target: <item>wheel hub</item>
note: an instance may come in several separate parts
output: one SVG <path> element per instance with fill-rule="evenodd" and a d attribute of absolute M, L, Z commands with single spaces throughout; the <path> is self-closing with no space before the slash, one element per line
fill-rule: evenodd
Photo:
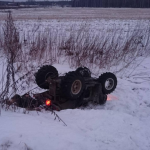
<path fill-rule="evenodd" d="M 78 94 L 81 90 L 82 84 L 80 80 L 75 80 L 72 85 L 71 90 L 71 91 L 74 95 Z"/>
<path fill-rule="evenodd" d="M 107 90 L 111 90 L 114 86 L 114 80 L 112 78 L 108 78 L 110 79 L 107 79 L 105 83 L 105 87 Z"/>

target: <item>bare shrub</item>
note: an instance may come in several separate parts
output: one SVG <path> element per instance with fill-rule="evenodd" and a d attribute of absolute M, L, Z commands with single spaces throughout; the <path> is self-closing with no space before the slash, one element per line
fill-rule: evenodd
<path fill-rule="evenodd" d="M 6 68 L 7 72 L 6 79 L 7 77 L 5 88 L 3 92 L 3 96 L 7 96 L 7 95 L 9 91 L 9 87 L 11 83 L 11 79 L 12 79 L 13 85 L 12 84 L 12 89 L 16 92 L 15 74 L 15 69 L 14 64 L 17 60 L 19 54 L 20 56 L 21 48 L 21 44 L 19 40 L 19 33 L 16 28 L 12 17 L 11 12 L 9 12 L 7 16 L 7 18 L 4 24 L 3 29 L 4 40 L 3 41 L 3 51 L 7 59 L 7 66 Z"/>
<path fill-rule="evenodd" d="M 150 34 L 145 30 L 141 31 L 139 26 L 137 26 L 132 33 L 129 29 L 127 36 L 122 31 L 118 32 L 115 30 L 111 33 L 103 35 L 99 35 L 95 33 L 91 33 L 84 30 L 78 30 L 78 33 L 76 30 L 72 30 L 69 36 L 66 37 L 66 39 L 62 39 L 62 41 L 59 48 L 62 52 L 63 49 L 65 51 L 65 55 L 68 59 L 70 65 L 74 67 L 85 66 L 92 68 L 95 64 L 99 69 L 101 68 L 105 68 L 109 69 L 110 67 L 118 65 L 123 62 L 123 67 L 122 69 L 126 67 L 134 61 L 138 56 L 142 56 L 146 53 L 146 49 L 148 49 L 148 43 Z M 142 41 L 146 41 L 147 39 L 147 44 L 143 44 L 145 43 Z"/>
<path fill-rule="evenodd" d="M 0 31 L 0 53 L 2 51 L 3 45 L 3 37 L 1 29 Z"/>
<path fill-rule="evenodd" d="M 124 30 L 111 29 L 111 31 L 106 32 L 93 32 L 85 25 L 87 24 L 77 27 L 73 25 L 66 31 L 60 31 L 46 28 L 39 32 L 39 27 L 37 26 L 30 35 L 27 30 L 22 37 L 18 37 L 20 36 L 15 26 L 12 18 L 11 13 L 9 13 L 3 29 L 4 33 L 1 42 L 3 46 L 4 52 L 6 54 L 7 60 L 7 77 L 6 87 L 9 87 L 11 78 L 14 84 L 13 88 L 15 92 L 17 90 L 14 75 L 14 70 L 19 73 L 22 67 L 24 72 L 33 72 L 26 79 L 27 84 L 29 85 L 31 80 L 33 81 L 34 76 L 33 75 L 34 71 L 36 71 L 38 67 L 44 64 L 62 63 L 62 61 L 68 62 L 70 66 L 76 68 L 80 66 L 85 66 L 91 69 L 99 69 L 99 70 L 104 68 L 108 70 L 112 67 L 117 66 L 122 66 L 117 68 L 114 72 L 116 73 L 120 72 L 125 69 L 136 60 L 137 57 L 141 56 L 145 56 L 149 54 L 150 44 L 150 27 L 143 29 L 138 25 L 133 29 L 128 29 L 125 34 Z M 4 93 L 8 93 L 8 88 L 5 88 Z M 17 64 L 19 65 L 14 66 L 14 62 L 21 62 Z M 30 80 L 31 76 L 33 76 L 32 79 Z M 22 47 L 23 51 L 20 51 Z"/>
<path fill-rule="evenodd" d="M 68 61 L 71 67 L 75 67 L 76 68 L 80 66 L 85 66 L 91 69 L 97 68 L 101 69 L 105 68 L 107 70 L 114 66 L 117 66 L 121 64 L 122 67 L 115 70 L 116 73 L 121 71 L 125 69 L 136 60 L 137 57 L 141 56 L 145 56 L 148 51 L 150 46 L 149 42 L 150 32 L 149 27 L 142 29 L 141 25 L 137 25 L 134 29 L 128 29 L 126 33 L 122 30 L 112 29 L 111 31 L 105 32 L 99 33 L 101 32 L 91 32 L 86 25 L 87 24 L 77 27 L 73 24 L 68 31 L 61 31 L 49 29 L 45 29 L 44 32 L 40 31 L 35 32 L 30 36 L 31 41 L 26 44 L 29 50 L 29 54 L 28 61 L 31 62 L 38 62 L 38 65 L 42 65 L 45 63 L 50 64 L 57 63 L 61 63 L 62 60 Z"/>
<path fill-rule="evenodd" d="M 35 34 L 30 35 L 32 36 L 31 41 L 29 41 L 26 45 L 28 48 L 28 61 L 32 62 L 34 62 L 32 61 L 37 62 L 42 64 L 48 62 L 50 64 L 54 64 L 52 63 L 56 62 L 57 56 L 57 39 L 58 37 L 57 32 L 52 32 L 50 29 L 49 31 L 41 32 L 40 31 Z"/>

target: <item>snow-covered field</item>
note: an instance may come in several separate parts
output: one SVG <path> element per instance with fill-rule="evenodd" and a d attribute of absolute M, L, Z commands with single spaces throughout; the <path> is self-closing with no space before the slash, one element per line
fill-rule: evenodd
<path fill-rule="evenodd" d="M 23 109 L 19 109 L 14 112 L 10 110 L 6 111 L 3 109 L 0 110 L 0 150 L 60 150 L 114 150 L 118 149 L 125 150 L 150 150 L 150 70 L 150 56 L 146 56 L 138 58 L 136 65 L 134 65 L 117 74 L 118 82 L 117 88 L 112 94 L 108 95 L 108 102 L 103 106 L 93 106 L 91 103 L 88 107 L 71 110 L 64 110 L 57 113 L 67 126 L 65 126 L 63 122 L 59 122 L 58 119 L 54 120 L 55 116 L 49 112 L 38 112 L 32 111 L 25 114 Z M 149 24 L 149 20 L 144 17 L 140 21 L 138 17 L 131 21 L 133 9 L 130 9 L 130 16 L 120 20 L 120 18 L 109 20 L 102 18 L 96 19 L 97 16 L 84 20 L 85 10 L 83 16 L 81 15 L 77 20 L 77 15 L 73 16 L 71 20 L 65 18 L 61 20 L 58 18 L 48 20 L 47 18 L 36 20 L 28 20 L 30 16 L 26 21 L 18 19 L 16 22 L 17 27 L 21 33 L 27 32 L 34 32 L 34 27 L 39 27 L 38 31 L 50 27 L 54 30 L 58 30 L 62 29 L 67 32 L 72 25 L 79 26 L 86 22 L 91 32 L 99 32 L 103 33 L 107 32 L 111 32 L 114 28 L 118 30 L 122 30 L 126 33 L 130 27 L 133 31 L 138 22 L 143 25 L 140 27 L 143 28 Z M 54 65 L 61 74 L 76 68 L 71 68 L 67 62 L 54 63 Z M 0 76 L 2 85 L 2 74 L 5 66 L 4 65 L 5 58 L 0 56 L 0 65 L 1 71 Z M 96 70 L 92 69 L 93 76 L 102 70 Z M 25 94 L 24 89 L 18 93 L 21 94 Z M 14 14 L 16 15 L 18 10 L 14 10 Z M 4 17 L 4 13 L 0 13 L 0 16 Z M 114 68 L 110 68 L 112 72 L 115 72 Z M 1 17 L 1 26 L 4 20 Z M 24 12 L 17 15 L 23 16 Z M 141 16 L 145 16 L 141 12 Z M 137 17 L 140 12 L 137 12 Z M 37 15 L 35 10 L 35 17 Z M 115 13 L 118 10 L 114 10 Z M 135 13 L 133 15 L 135 18 Z M 107 12 L 106 8 L 105 12 Z M 78 13 L 74 10 L 74 12 Z M 32 17 L 34 17 L 33 13 Z M 40 65 L 38 64 L 34 66 Z"/>
<path fill-rule="evenodd" d="M 38 114 L 35 112 L 29 112 L 29 114 L 23 114 L 23 110 L 21 108 L 16 112 L 1 110 L 0 123 L 0 150 L 26 150 L 28 149 L 39 150 L 43 149 L 44 150 L 52 149 L 57 150 L 61 149 L 68 150 L 72 149 L 75 150 L 89 150 L 93 149 L 112 150 L 120 149 L 125 150 L 150 150 L 150 129 L 149 131 L 150 122 L 150 61 L 149 63 L 150 58 L 148 58 L 138 67 L 136 72 L 134 72 L 133 77 L 126 79 L 122 79 L 118 78 L 118 85 L 116 90 L 109 97 L 107 103 L 103 106 L 90 106 L 84 109 L 64 110 L 60 112 L 56 112 L 67 125 L 67 126 L 57 120 L 54 120 L 54 115 L 49 112 L 39 112 Z M 65 66 L 64 70 L 69 70 L 69 67 Z M 56 65 L 58 67 L 64 67 L 60 65 Z"/>
<path fill-rule="evenodd" d="M 90 19 L 104 19 L 108 20 L 113 19 L 127 19 L 136 20 L 136 19 L 140 20 L 145 19 L 149 20 L 150 18 L 150 9 L 145 9 L 133 8 L 135 9 L 129 8 L 106 8 L 71 8 L 67 7 L 63 8 L 57 7 L 51 7 L 53 8 L 45 7 L 47 8 L 43 8 L 25 9 L 18 9 L 12 10 L 13 14 L 15 19 L 24 20 L 32 19 L 30 20 L 37 19 L 60 19 L 77 20 L 81 19 L 85 20 Z M 0 13 L 0 20 L 2 20 L 4 19 L 6 15 L 4 12 L 8 10 L 1 10 Z"/>

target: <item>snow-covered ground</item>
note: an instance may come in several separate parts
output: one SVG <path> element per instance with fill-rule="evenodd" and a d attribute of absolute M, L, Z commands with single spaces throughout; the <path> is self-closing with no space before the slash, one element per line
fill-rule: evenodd
<path fill-rule="evenodd" d="M 5 111 L 4 109 L 0 108 L 0 150 L 50 150 L 48 149 L 57 150 L 115 150 L 119 149 L 124 150 L 150 150 L 150 129 L 149 131 L 150 123 L 150 56 L 145 56 L 138 59 L 135 65 L 129 67 L 117 74 L 118 82 L 117 88 L 112 94 L 108 95 L 108 102 L 103 106 L 95 106 L 91 104 L 88 107 L 71 110 L 70 109 L 56 112 L 65 123 L 66 127 L 63 122 L 59 122 L 51 112 L 42 111 L 42 112 L 31 111 L 24 114 L 24 109 L 19 109 L 14 112 L 10 110 Z M 15 22 L 20 32 L 24 33 L 25 31 L 34 32 L 34 28 L 39 26 L 40 30 L 50 28 L 54 30 L 58 30 L 62 29 L 65 31 L 69 30 L 71 25 L 75 25 L 76 27 L 86 22 L 83 20 L 75 20 L 71 21 L 67 20 L 37 20 L 29 20 L 27 21 L 19 20 Z M 138 22 L 143 23 L 141 27 L 143 28 L 149 24 L 149 20 L 105 20 L 103 19 L 97 20 L 92 19 L 86 21 L 90 29 L 90 32 L 102 32 L 100 33 L 110 32 L 115 28 L 118 30 L 123 30 L 125 32 L 133 29 Z M 76 69 L 74 68 L 70 68 L 66 62 L 56 63 L 54 65 L 58 70 L 60 74 Z M 5 65 L 5 58 L 0 56 L 0 71 L 1 69 L 0 77 L 1 81 L 0 84 L 2 84 L 4 79 L 3 77 Z M 92 68 L 93 76 L 102 70 L 93 70 Z M 19 94 L 24 94 L 26 90 L 18 90 Z M 30 86 L 35 86 L 32 82 Z M 111 71 L 115 72 L 114 67 Z"/>
<path fill-rule="evenodd" d="M 116 90 L 112 94 L 108 96 L 108 100 L 105 106 L 95 106 L 91 105 L 88 107 L 83 109 L 65 110 L 58 112 L 56 112 L 60 117 L 67 125 L 66 127 L 63 122 L 59 122 L 58 119 L 54 120 L 55 116 L 49 112 L 30 112 L 24 115 L 22 109 L 17 110 L 17 112 L 7 111 L 1 109 L 0 124 L 0 150 L 25 150 L 29 149 L 36 150 L 47 150 L 51 149 L 56 150 L 62 149 L 67 150 L 92 150 L 90 149 L 99 150 L 99 149 L 106 150 L 114 150 L 118 149 L 127 150 L 150 150 L 150 132 L 149 128 L 150 124 L 150 64 L 150 58 L 147 58 L 136 70 L 129 79 L 124 79 L 118 78 L 118 84 Z M 58 69 L 60 73 L 64 66 L 59 65 L 55 65 Z M 70 70 L 66 65 L 65 71 Z"/>

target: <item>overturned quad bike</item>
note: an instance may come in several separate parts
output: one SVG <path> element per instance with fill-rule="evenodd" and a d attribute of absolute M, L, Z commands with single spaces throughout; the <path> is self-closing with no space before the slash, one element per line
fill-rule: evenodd
<path fill-rule="evenodd" d="M 44 98 L 45 105 L 46 107 L 50 107 L 55 110 L 70 109 L 76 108 L 86 104 L 91 101 L 91 102 L 102 105 L 106 103 L 107 99 L 107 94 L 109 94 L 114 91 L 117 85 L 117 79 L 115 75 L 113 73 L 107 72 L 96 78 L 91 77 L 91 73 L 89 69 L 85 67 L 80 67 L 75 70 L 77 71 L 72 71 L 65 74 L 65 76 L 59 76 L 56 68 L 50 65 L 45 65 L 40 68 L 35 75 L 35 80 L 38 86 L 43 89 L 47 89 L 49 90 L 45 92 L 40 94 L 35 94 L 34 97 L 38 100 L 40 96 L 38 95 L 42 95 Z"/>

